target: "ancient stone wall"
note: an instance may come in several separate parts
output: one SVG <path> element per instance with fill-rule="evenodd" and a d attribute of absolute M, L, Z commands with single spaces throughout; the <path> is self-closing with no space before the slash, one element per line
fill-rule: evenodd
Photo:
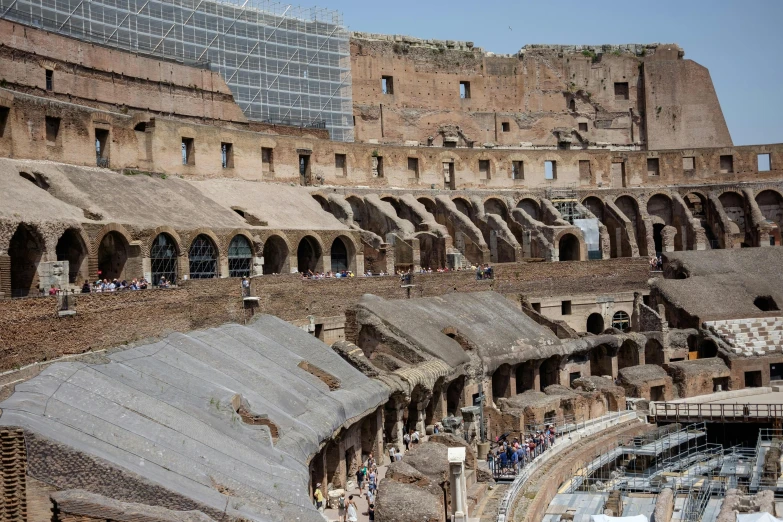
<path fill-rule="evenodd" d="M 309 315 L 319 318 L 340 316 L 366 292 L 390 299 L 406 298 L 406 294 L 397 277 L 356 277 L 348 279 L 303 280 L 298 274 L 257 277 L 252 280 L 252 294 L 259 297 L 258 305 L 247 310 L 243 308 L 239 280 L 235 278 L 185 281 L 176 289 L 133 291 L 77 295 L 75 308 L 77 312 L 74 317 L 58 318 L 55 297 L 0 300 L 0 370 L 6 370 L 71 354 L 117 346 L 145 338 L 159 336 L 174 331 L 184 331 L 215 326 L 228 322 L 242 322 L 254 313 L 268 313 L 289 321 L 305 321 Z M 519 301 L 519 295 L 544 296 L 557 292 L 580 294 L 609 291 L 614 288 L 633 290 L 645 288 L 648 274 L 645 259 L 627 258 L 587 263 L 539 263 L 499 265 L 495 267 L 495 280 L 477 281 L 472 271 L 417 276 L 412 297 L 436 296 L 455 291 L 463 292 L 493 290 Z"/>

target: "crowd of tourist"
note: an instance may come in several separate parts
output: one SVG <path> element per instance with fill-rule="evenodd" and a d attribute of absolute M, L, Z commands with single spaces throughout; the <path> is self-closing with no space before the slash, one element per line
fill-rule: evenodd
<path fill-rule="evenodd" d="M 375 505 L 378 482 L 378 466 L 371 452 L 368 457 L 358 468 L 356 472 L 356 483 L 359 491 L 358 498 L 365 497 L 367 504 L 367 510 L 364 514 L 368 515 L 369 521 L 374 521 Z M 359 509 L 355 495 L 351 494 L 346 496 L 346 492 L 343 490 L 337 500 L 338 522 L 357 522 Z M 323 513 L 326 506 L 326 498 L 321 490 L 322 484 L 318 483 L 313 494 L 314 505 L 319 512 Z"/>
<path fill-rule="evenodd" d="M 516 437 L 510 442 L 505 435 L 497 439 L 494 446 L 487 455 L 488 467 L 497 474 L 511 475 L 516 474 L 541 454 L 554 445 L 556 438 L 556 431 L 554 425 L 548 425 L 545 430 L 528 433 L 521 441 Z"/>
<path fill-rule="evenodd" d="M 662 271 L 663 267 L 663 263 L 662 258 L 663 257 L 654 255 L 652 257 L 651 255 L 649 262 L 651 271 Z"/>
<path fill-rule="evenodd" d="M 153 286 L 144 277 L 131 279 L 131 281 L 114 279 L 100 279 L 91 284 L 87 279 L 82 286 L 81 294 L 91 293 L 114 292 L 128 290 L 144 290 Z M 164 277 L 160 277 L 157 288 L 170 288 L 172 283 Z"/>
<path fill-rule="evenodd" d="M 459 267 L 455 268 L 441 267 L 434 269 L 430 267 L 422 267 L 415 271 L 411 270 L 397 270 L 396 276 L 403 278 L 410 274 L 422 274 L 445 273 L 468 271 L 475 271 L 477 280 L 488 279 L 493 279 L 494 275 L 492 266 L 486 264 L 475 264 L 465 268 Z M 355 274 L 350 270 L 319 272 L 315 272 L 309 270 L 306 272 L 300 272 L 302 279 L 314 279 L 349 278 L 354 278 Z M 393 275 L 382 270 L 376 273 L 369 269 L 362 274 L 362 277 L 379 277 Z"/>

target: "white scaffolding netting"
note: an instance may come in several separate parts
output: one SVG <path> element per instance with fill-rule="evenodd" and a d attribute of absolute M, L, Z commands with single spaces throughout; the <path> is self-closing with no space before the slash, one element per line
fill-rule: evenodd
<path fill-rule="evenodd" d="M 335 141 L 353 141 L 352 96 L 350 65 L 349 35 L 338 12 L 316 8 L 303 8 L 260 0 L 0 0 L 0 17 L 90 42 L 144 54 L 149 54 L 216 71 L 222 74 L 244 114 L 250 119 L 309 127 L 326 127 Z"/>

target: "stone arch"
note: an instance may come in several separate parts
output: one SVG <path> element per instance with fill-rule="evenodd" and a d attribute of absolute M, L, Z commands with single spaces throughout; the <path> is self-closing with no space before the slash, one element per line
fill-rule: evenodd
<path fill-rule="evenodd" d="M 369 224 L 368 219 L 365 202 L 361 196 L 351 194 L 345 198 L 351 208 L 353 215 L 353 219 L 359 228 L 366 229 Z"/>
<path fill-rule="evenodd" d="M 493 372 L 491 380 L 492 380 L 492 399 L 496 401 L 500 398 L 506 398 L 511 397 L 512 393 L 511 386 L 511 367 L 507 364 L 502 364 Z"/>
<path fill-rule="evenodd" d="M 103 235 L 97 247 L 97 254 L 98 276 L 102 279 L 123 279 L 125 276 L 125 270 L 126 264 L 130 255 L 130 245 L 126 237 L 118 231 L 112 230 Z"/>
<path fill-rule="evenodd" d="M 601 344 L 591 349 L 589 355 L 590 359 L 591 375 L 596 376 L 610 376 L 615 379 L 616 373 L 613 363 L 613 360 L 616 355 L 616 350 L 613 348 L 605 344 Z"/>
<path fill-rule="evenodd" d="M 728 218 L 737 225 L 740 233 L 744 235 L 746 230 L 745 225 L 746 218 L 745 211 L 745 198 L 741 193 L 731 190 L 725 190 L 718 197 Z"/>
<path fill-rule="evenodd" d="M 331 264 L 331 272 L 340 272 L 348 270 L 348 252 L 345 244 L 338 236 L 333 242 L 330 250 Z"/>
<path fill-rule="evenodd" d="M 315 199 L 319 204 L 324 211 L 329 212 L 331 213 L 330 206 L 327 199 L 324 195 L 315 193 L 317 194 L 312 194 L 313 199 Z"/>
<path fill-rule="evenodd" d="M 437 206 L 435 202 L 432 198 L 422 196 L 417 198 L 417 201 L 422 204 L 425 208 L 430 214 L 435 215 L 436 213 Z"/>
<path fill-rule="evenodd" d="M 101 228 L 101 229 L 95 236 L 95 238 L 91 244 L 90 254 L 93 256 L 97 255 L 101 243 L 104 237 L 111 232 L 115 232 L 121 236 L 122 236 L 126 243 L 130 244 L 134 241 L 131 235 L 122 225 L 114 223 L 110 223 Z"/>
<path fill-rule="evenodd" d="M 473 208 L 469 200 L 461 196 L 457 196 L 452 199 L 454 203 L 458 210 L 471 219 L 471 221 L 474 221 L 474 215 Z"/>
<path fill-rule="evenodd" d="M 605 323 L 602 314 L 598 313 L 593 313 L 588 316 L 586 323 L 586 331 L 590 333 L 598 335 L 602 333 L 605 329 Z"/>
<path fill-rule="evenodd" d="M 663 365 L 665 362 L 665 357 L 663 347 L 657 339 L 652 338 L 647 340 L 645 347 L 645 363 L 648 364 Z"/>
<path fill-rule="evenodd" d="M 612 318 L 612 328 L 614 328 L 626 332 L 630 330 L 630 316 L 626 311 L 620 310 L 615 312 Z"/>
<path fill-rule="evenodd" d="M 188 250 L 188 259 L 189 277 L 192 279 L 202 279 L 215 278 L 219 276 L 219 265 L 218 260 L 220 256 L 220 252 L 213 234 L 203 233 L 198 233 L 192 240 Z"/>
<path fill-rule="evenodd" d="M 38 267 L 46 251 L 45 240 L 37 228 L 25 223 L 19 223 L 10 241 L 8 252 L 10 259 L 11 297 L 23 297 L 29 295 L 31 291 L 34 292 L 39 283 L 38 272 Z"/>
<path fill-rule="evenodd" d="M 501 216 L 505 221 L 508 217 L 508 207 L 506 203 L 500 198 L 496 197 L 487 197 L 483 202 L 483 209 L 486 214 L 496 214 Z"/>
<path fill-rule="evenodd" d="M 603 223 L 604 221 L 604 203 L 599 197 L 595 196 L 589 196 L 583 199 L 582 204 L 589 210 Z"/>
<path fill-rule="evenodd" d="M 560 384 L 560 356 L 554 355 L 543 361 L 540 367 L 540 387 L 542 391 L 548 386 L 558 384 Z"/>
<path fill-rule="evenodd" d="M 516 204 L 516 208 L 519 208 L 524 211 L 532 218 L 538 221 L 542 220 L 541 219 L 541 212 L 540 205 L 538 201 L 534 199 L 529 197 L 524 197 Z"/>
<path fill-rule="evenodd" d="M 647 213 L 651 216 L 655 216 L 661 219 L 664 225 L 671 225 L 673 222 L 673 207 L 671 198 L 667 195 L 662 193 L 657 193 L 648 198 L 647 203 Z"/>
<path fill-rule="evenodd" d="M 232 235 L 225 250 L 227 254 L 228 268 L 228 277 L 249 277 L 252 273 L 254 250 L 253 241 L 248 235 L 240 232 Z"/>
<path fill-rule="evenodd" d="M 319 238 L 313 234 L 307 234 L 300 239 L 297 248 L 297 265 L 299 273 L 318 272 L 323 271 L 323 246 Z"/>
<path fill-rule="evenodd" d="M 273 234 L 265 239 L 262 249 L 263 263 L 262 271 L 264 275 L 288 273 L 290 270 L 290 245 L 285 236 L 277 234 Z"/>
<path fill-rule="evenodd" d="M 706 195 L 698 191 L 689 191 L 682 196 L 685 203 L 694 218 L 698 219 L 702 219 L 706 217 L 707 201 Z"/>
<path fill-rule="evenodd" d="M 395 213 L 398 217 L 402 217 L 401 214 L 401 209 L 399 201 L 396 197 L 389 195 L 384 195 L 380 197 L 381 201 L 389 203 L 394 209 Z"/>
<path fill-rule="evenodd" d="M 571 233 L 565 233 L 560 236 L 558 243 L 559 257 L 559 261 L 577 261 L 581 260 L 581 247 L 579 238 L 575 235 Z"/>
<path fill-rule="evenodd" d="M 56 247 L 56 256 L 58 261 L 68 261 L 69 265 L 68 282 L 71 284 L 78 284 L 80 280 L 86 280 L 89 278 L 87 262 L 89 256 L 88 241 L 83 231 L 76 228 L 68 228 L 63 233 L 58 240 Z"/>
<path fill-rule="evenodd" d="M 175 243 L 178 254 L 183 251 L 182 246 L 183 242 L 178 232 L 171 227 L 166 225 L 156 227 L 147 237 L 144 247 L 144 256 L 148 258 L 151 256 L 151 250 L 153 246 L 155 238 L 160 234 L 164 233 L 170 236 Z"/>
<path fill-rule="evenodd" d="M 178 275 L 178 259 L 180 255 L 180 247 L 175 237 L 167 232 L 159 232 L 153 239 L 150 245 L 150 249 L 151 283 L 156 286 L 160 284 L 162 278 L 164 278 L 169 282 L 176 282 Z"/>
<path fill-rule="evenodd" d="M 771 232 L 771 242 L 777 245 L 781 245 L 781 230 L 783 227 L 783 195 L 776 190 L 768 189 L 759 192 L 756 196 L 755 200 L 762 215 L 769 221 L 777 225 L 777 230 Z"/>
<path fill-rule="evenodd" d="M 628 194 L 624 194 L 616 198 L 614 203 L 620 210 L 632 223 L 639 249 L 640 255 L 648 255 L 647 235 L 646 228 L 639 209 L 639 204 L 635 197 Z"/>
<path fill-rule="evenodd" d="M 628 367 L 640 365 L 639 354 L 639 349 L 634 343 L 629 340 L 625 340 L 620 347 L 618 351 L 618 369 L 622 369 Z"/>

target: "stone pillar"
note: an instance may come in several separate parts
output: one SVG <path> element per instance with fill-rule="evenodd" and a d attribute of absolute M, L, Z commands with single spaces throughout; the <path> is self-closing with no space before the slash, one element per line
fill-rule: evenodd
<path fill-rule="evenodd" d="M 404 425 L 403 421 L 404 413 L 404 405 L 401 401 L 392 399 L 385 405 L 385 420 L 386 432 L 389 433 L 389 439 L 385 442 L 394 446 L 396 450 L 402 452 L 405 447 L 402 440 Z"/>
<path fill-rule="evenodd" d="M 218 259 L 219 267 L 218 271 L 220 278 L 229 278 L 229 263 L 227 257 L 221 257 Z"/>
<path fill-rule="evenodd" d="M 426 398 L 416 404 L 416 414 L 417 416 L 415 424 L 415 428 L 422 436 L 426 431 L 426 408 L 429 402 L 430 398 Z"/>
<path fill-rule="evenodd" d="M 463 447 L 456 447 L 452 448 L 448 448 L 448 455 L 450 471 L 451 501 L 452 512 L 451 517 L 451 522 L 466 522 L 468 518 L 467 491 L 464 469 L 464 465 L 466 457 L 466 449 Z"/>
<path fill-rule="evenodd" d="M 517 393 L 517 365 L 509 368 L 509 380 L 508 397 L 514 397 Z"/>
<path fill-rule="evenodd" d="M 533 369 L 532 367 L 533 375 L 533 390 L 537 391 L 541 391 L 541 387 L 540 368 L 544 361 L 545 360 L 534 360 L 533 363 Z"/>
<path fill-rule="evenodd" d="M 475 447 L 476 443 L 480 437 L 480 408 L 477 406 L 470 406 L 461 409 L 462 416 L 464 424 L 464 435 L 469 444 Z"/>

